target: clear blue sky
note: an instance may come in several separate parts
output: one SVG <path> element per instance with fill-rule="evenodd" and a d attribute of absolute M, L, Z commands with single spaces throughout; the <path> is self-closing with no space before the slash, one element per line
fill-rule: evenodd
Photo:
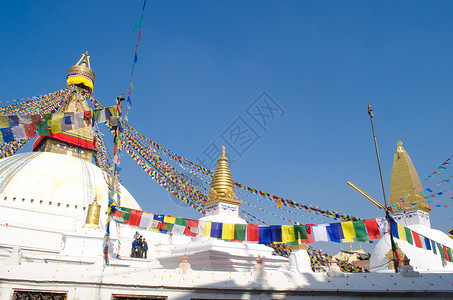
<path fill-rule="evenodd" d="M 368 102 L 372 103 L 386 189 L 389 194 L 392 161 L 398 139 L 402 140 L 422 180 L 453 153 L 452 125 L 453 39 L 453 1 L 148 1 L 143 22 L 142 34 L 134 76 L 133 106 L 129 116 L 130 124 L 148 137 L 195 162 L 212 141 L 223 145 L 222 134 L 240 116 L 260 137 L 240 156 L 226 145 L 236 162 L 231 167 L 234 179 L 244 184 L 306 204 L 312 204 L 364 218 L 376 217 L 383 214 L 345 185 L 349 179 L 382 202 L 382 196 L 369 119 L 366 109 Z M 85 51 L 89 51 L 92 68 L 96 74 L 94 97 L 110 106 L 121 90 L 127 91 L 137 35 L 132 29 L 139 19 L 143 1 L 3 1 L 0 7 L 0 76 L 1 100 L 9 100 L 51 92 L 65 87 L 67 71 Z M 188 217 L 199 217 L 195 213 L 178 205 L 129 158 L 122 156 L 123 182 L 145 210 Z M 247 113 L 247 109 L 264 90 L 285 112 L 261 128 Z M 446 230 L 453 226 L 450 208 L 431 212 L 432 227 Z M 276 218 L 267 218 L 274 225 L 282 222 Z M 442 179 L 451 174 L 447 171 L 435 178 Z M 300 223 L 312 223 L 311 219 L 301 219 Z"/>

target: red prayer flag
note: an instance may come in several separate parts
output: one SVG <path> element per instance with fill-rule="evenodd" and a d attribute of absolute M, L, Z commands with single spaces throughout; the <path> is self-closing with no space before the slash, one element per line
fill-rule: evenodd
<path fill-rule="evenodd" d="M 138 210 L 132 209 L 132 211 L 130 215 L 129 223 L 127 223 L 131 226 L 138 226 L 140 223 L 143 212 Z"/>
<path fill-rule="evenodd" d="M 450 258 L 447 250 L 445 245 L 442 245 L 443 252 L 447 261 L 450 261 Z"/>
<path fill-rule="evenodd" d="M 188 219 L 187 222 L 187 226 L 190 227 L 198 228 L 199 222 L 198 220 L 194 220 Z"/>
<path fill-rule="evenodd" d="M 247 224 L 247 241 L 259 241 L 259 225 L 257 225 Z"/>
<path fill-rule="evenodd" d="M 411 230 L 412 235 L 414 242 L 417 247 L 421 248 L 423 247 L 422 244 L 419 234 Z"/>
<path fill-rule="evenodd" d="M 381 237 L 376 219 L 368 219 L 364 220 L 367 230 L 369 238 L 370 239 L 380 239 Z"/>
<path fill-rule="evenodd" d="M 24 125 L 26 136 L 26 138 L 30 138 L 37 137 L 37 133 L 36 124 L 32 123 L 33 124 L 26 124 Z"/>

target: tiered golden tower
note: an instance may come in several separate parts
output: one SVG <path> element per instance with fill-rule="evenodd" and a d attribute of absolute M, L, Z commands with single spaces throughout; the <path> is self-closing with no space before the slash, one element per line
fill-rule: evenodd
<path fill-rule="evenodd" d="M 403 211 L 414 210 L 410 203 L 417 203 L 418 209 L 429 213 L 431 209 L 429 207 L 427 201 L 422 193 L 423 189 L 419 177 L 411 160 L 407 152 L 402 146 L 402 142 L 398 140 L 397 147 L 397 151 L 394 156 L 391 178 L 390 199 L 390 206 L 397 205 L 395 206 L 402 209 L 397 211 Z M 401 200 L 403 197 L 404 201 Z"/>
<path fill-rule="evenodd" d="M 241 204 L 243 202 L 236 199 L 235 192 L 234 182 L 228 165 L 228 159 L 225 155 L 225 148 L 223 145 L 221 148 L 221 157 L 217 160 L 218 162 L 214 175 L 212 179 L 210 189 L 208 195 L 208 200 L 204 203 L 204 207 L 205 206 L 219 202 L 237 205 Z"/>

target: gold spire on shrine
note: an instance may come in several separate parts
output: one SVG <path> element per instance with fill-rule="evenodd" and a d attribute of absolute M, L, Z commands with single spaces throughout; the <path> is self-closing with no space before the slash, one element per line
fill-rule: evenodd
<path fill-rule="evenodd" d="M 95 73 L 91 70 L 90 66 L 90 62 L 88 52 L 85 52 L 82 56 L 78 62 L 68 70 L 67 81 L 68 86 L 76 85 L 83 88 L 88 90 L 91 94 L 93 91 L 93 86 L 95 79 Z"/>
<path fill-rule="evenodd" d="M 237 200 L 235 194 L 234 182 L 228 165 L 228 159 L 225 154 L 225 148 L 223 145 L 221 148 L 221 157 L 217 160 L 218 164 L 213 177 L 211 183 L 210 189 L 208 195 L 208 200 L 203 205 L 207 205 L 219 202 L 222 202 L 231 204 L 238 205 L 242 203 L 242 201 Z"/>
<path fill-rule="evenodd" d="M 393 210 L 397 212 L 400 211 L 414 210 L 415 209 L 411 203 L 417 203 L 414 205 L 418 206 L 418 209 L 429 213 L 431 209 L 430 209 L 422 192 L 423 191 L 419 177 L 411 160 L 407 152 L 402 146 L 402 142 L 398 140 L 397 147 L 397 151 L 394 156 L 391 178 L 390 199 L 390 206 L 396 205 L 396 206 L 401 208 L 401 210 Z"/>

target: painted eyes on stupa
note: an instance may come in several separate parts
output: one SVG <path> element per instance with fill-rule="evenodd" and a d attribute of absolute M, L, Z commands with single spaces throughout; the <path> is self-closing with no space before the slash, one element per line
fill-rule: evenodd
<path fill-rule="evenodd" d="M 70 146 L 58 143 L 57 146 L 62 149 L 64 150 L 69 149 L 71 150 L 69 151 L 73 151 L 78 154 L 84 154 L 85 152 L 86 151 L 75 148 L 71 147 Z"/>
<path fill-rule="evenodd" d="M 69 148 L 65 145 L 59 144 L 58 142 L 57 146 L 62 149 L 66 149 Z"/>

